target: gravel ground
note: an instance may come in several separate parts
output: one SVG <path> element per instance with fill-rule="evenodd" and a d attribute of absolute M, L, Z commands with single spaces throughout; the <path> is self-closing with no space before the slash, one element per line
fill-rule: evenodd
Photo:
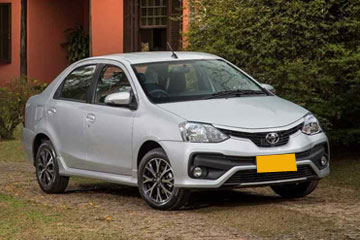
<path fill-rule="evenodd" d="M 306 198 L 294 200 L 284 200 L 277 196 L 268 188 L 243 189 L 231 191 L 194 193 L 188 206 L 183 210 L 171 212 L 155 211 L 146 206 L 135 188 L 125 187 L 93 180 L 77 178 L 72 178 L 66 193 L 57 195 L 47 195 L 40 191 L 35 178 L 34 168 L 25 162 L 0 162 L 0 194 L 11 197 L 12 201 L 24 203 L 22 212 L 26 211 L 28 206 L 43 213 L 47 217 L 55 217 L 54 221 L 44 221 L 40 226 L 33 217 L 11 232 L 11 227 L 4 223 L 16 223 L 19 212 L 14 213 L 9 210 L 14 204 L 6 200 L 0 203 L 0 238 L 19 239 L 34 239 L 35 235 L 39 239 L 196 239 L 360 239 L 360 194 L 353 188 L 346 188 L 334 185 L 327 181 L 321 182 L 317 190 Z M 26 225 L 35 224 L 32 228 Z"/>

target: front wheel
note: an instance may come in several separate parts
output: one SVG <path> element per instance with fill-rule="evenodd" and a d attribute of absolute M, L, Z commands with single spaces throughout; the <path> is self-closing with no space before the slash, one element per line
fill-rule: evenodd
<path fill-rule="evenodd" d="M 143 158 L 140 163 L 138 175 L 138 183 L 139 191 L 142 197 L 148 205 L 155 209 L 162 210 L 175 210 L 180 208 L 185 205 L 189 197 L 189 191 L 185 189 L 177 188 L 174 185 L 174 173 L 167 156 L 163 149 L 159 148 L 149 151 Z"/>
<path fill-rule="evenodd" d="M 314 180 L 314 181 L 298 183 L 281 185 L 277 185 L 271 186 L 272 190 L 276 193 L 282 197 L 287 198 L 299 198 L 307 196 L 315 190 L 318 184 L 318 180 Z"/>

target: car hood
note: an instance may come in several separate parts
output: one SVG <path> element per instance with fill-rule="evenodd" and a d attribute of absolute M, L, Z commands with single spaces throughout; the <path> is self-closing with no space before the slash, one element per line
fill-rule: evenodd
<path fill-rule="evenodd" d="M 160 104 L 158 106 L 189 121 L 208 123 L 224 126 L 253 129 L 270 128 L 282 127 L 290 124 L 298 120 L 308 113 L 307 110 L 293 103 L 275 96 L 258 96 L 254 97 L 243 97 L 223 99 L 216 99 L 193 101 L 180 102 Z"/>

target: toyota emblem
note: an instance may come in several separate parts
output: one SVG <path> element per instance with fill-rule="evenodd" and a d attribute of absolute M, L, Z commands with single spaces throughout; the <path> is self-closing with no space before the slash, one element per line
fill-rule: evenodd
<path fill-rule="evenodd" d="M 268 133 L 265 138 L 265 139 L 269 144 L 273 145 L 277 144 L 280 140 L 280 137 L 278 133 Z"/>

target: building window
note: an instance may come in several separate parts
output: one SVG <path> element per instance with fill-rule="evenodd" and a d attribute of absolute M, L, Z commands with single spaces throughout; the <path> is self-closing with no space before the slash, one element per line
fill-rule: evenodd
<path fill-rule="evenodd" d="M 140 14 L 141 12 L 141 19 L 140 24 L 142 28 L 156 28 L 167 27 L 167 18 L 168 0 L 141 0 L 141 6 L 140 4 L 141 9 Z"/>
<path fill-rule="evenodd" d="M 9 3 L 0 3 L 0 63 L 10 63 L 11 61 L 11 4 Z"/>
<path fill-rule="evenodd" d="M 165 51 L 167 48 L 167 42 L 169 42 L 173 49 L 177 50 L 181 48 L 182 1 L 183 0 L 124 0 L 124 52 L 151 51 Z"/>

